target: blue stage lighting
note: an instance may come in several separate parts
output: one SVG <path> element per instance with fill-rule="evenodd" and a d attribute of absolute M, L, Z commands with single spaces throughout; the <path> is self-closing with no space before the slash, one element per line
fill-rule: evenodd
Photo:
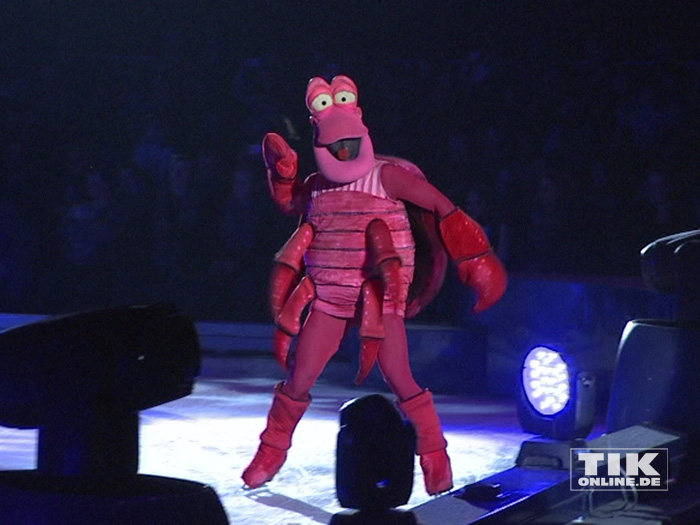
<path fill-rule="evenodd" d="M 554 415 L 562 411 L 570 399 L 569 374 L 567 365 L 562 358 L 561 354 L 551 349 L 541 346 L 533 349 L 526 356 L 522 372 L 523 387 L 528 400 L 537 412 L 544 415 Z"/>
<path fill-rule="evenodd" d="M 596 380 L 594 376 L 581 369 L 572 357 L 554 349 L 543 346 L 537 346 L 528 352 L 523 363 L 518 400 L 518 417 L 523 430 L 555 440 L 567 440 L 583 438 L 591 431 L 594 421 Z"/>

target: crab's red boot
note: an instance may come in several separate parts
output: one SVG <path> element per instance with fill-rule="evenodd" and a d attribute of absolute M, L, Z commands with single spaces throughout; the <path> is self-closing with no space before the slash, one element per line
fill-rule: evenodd
<path fill-rule="evenodd" d="M 413 423 L 416 433 L 417 441 L 416 452 L 420 457 L 420 463 L 424 476 L 425 488 L 428 494 L 433 495 L 450 490 L 453 486 L 452 474 L 450 460 L 446 450 L 447 443 L 443 435 L 440 422 L 434 404 L 431 392 L 427 389 L 419 394 L 400 403 L 399 406 L 408 419 Z"/>
<path fill-rule="evenodd" d="M 291 445 L 291 437 L 299 421 L 310 404 L 311 398 L 304 400 L 293 399 L 282 391 L 282 383 L 278 383 L 275 388 L 272 406 L 268 414 L 267 427 L 260 436 L 261 442 L 257 452 L 249 466 L 243 472 L 242 479 L 249 488 L 256 488 L 271 480 L 278 472 L 286 460 L 287 452 Z"/>

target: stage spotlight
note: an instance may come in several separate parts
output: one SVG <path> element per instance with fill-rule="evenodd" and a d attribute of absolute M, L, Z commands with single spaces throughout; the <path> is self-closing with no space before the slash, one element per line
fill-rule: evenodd
<path fill-rule="evenodd" d="M 568 440 L 584 438 L 589 434 L 593 426 L 595 411 L 595 377 L 584 371 L 578 370 L 573 358 L 551 348 L 539 346 L 528 352 L 523 363 L 521 380 L 518 399 L 518 417 L 523 430 L 555 440 Z"/>
<path fill-rule="evenodd" d="M 537 347 L 528 353 L 524 362 L 522 374 L 522 383 L 527 399 L 540 414 L 551 416 L 561 412 L 570 399 L 569 376 L 567 366 L 558 352 L 545 347 Z"/>
<path fill-rule="evenodd" d="M 0 425 L 22 428 L 39 428 L 36 470 L 0 471 L 0 514 L 2 523 L 72 524 L 143 525 L 154 523 L 228 525 L 228 517 L 214 489 L 201 483 L 138 473 L 139 447 L 139 411 L 187 396 L 191 393 L 200 367 L 201 351 L 194 322 L 172 304 L 117 307 L 63 315 L 0 332 Z"/>
<path fill-rule="evenodd" d="M 391 402 L 381 395 L 370 395 L 347 402 L 340 410 L 340 429 L 337 440 L 336 477 L 336 489 L 338 501 L 344 508 L 359 509 L 366 515 L 406 504 L 410 497 L 413 485 L 415 453 L 415 433 L 411 424 L 403 420 Z"/>

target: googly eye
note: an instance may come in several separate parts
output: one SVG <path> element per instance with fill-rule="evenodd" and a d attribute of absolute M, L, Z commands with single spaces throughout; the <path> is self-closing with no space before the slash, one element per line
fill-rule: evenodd
<path fill-rule="evenodd" d="M 321 93 L 314 98 L 311 103 L 312 110 L 319 112 L 325 110 L 333 105 L 333 99 L 330 94 L 326 93 Z"/>
<path fill-rule="evenodd" d="M 353 91 L 343 90 L 335 93 L 334 97 L 335 103 L 343 105 L 346 104 L 351 104 L 357 101 L 357 96 Z"/>

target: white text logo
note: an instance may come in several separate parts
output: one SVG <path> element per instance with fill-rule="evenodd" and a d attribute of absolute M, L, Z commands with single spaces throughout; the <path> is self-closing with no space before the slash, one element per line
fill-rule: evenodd
<path fill-rule="evenodd" d="M 571 449 L 571 490 L 618 490 L 628 487 L 640 490 L 668 490 L 667 484 L 668 478 L 668 449 L 647 449 L 643 450 L 601 448 L 597 449 Z"/>

